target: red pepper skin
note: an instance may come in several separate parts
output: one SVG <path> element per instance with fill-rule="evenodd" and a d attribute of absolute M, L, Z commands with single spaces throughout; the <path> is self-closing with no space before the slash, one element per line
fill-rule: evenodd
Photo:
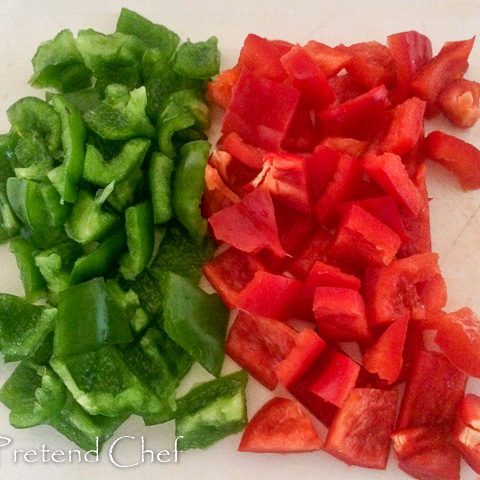
<path fill-rule="evenodd" d="M 463 397 L 468 376 L 458 370 L 441 354 L 422 351 L 419 351 L 409 377 L 397 421 L 396 430 L 403 430 L 409 428 L 445 424 L 451 425 L 455 419 L 457 407 Z"/>
<path fill-rule="evenodd" d="M 347 65 L 352 56 L 351 54 L 326 45 L 313 40 L 311 40 L 305 45 L 304 49 L 316 62 L 323 72 L 326 77 L 329 78 L 334 76 Z"/>
<path fill-rule="evenodd" d="M 380 378 L 386 380 L 389 384 L 393 384 L 398 378 L 402 370 L 403 359 L 402 355 L 406 338 L 408 323 L 408 315 L 403 318 L 397 320 L 388 327 L 365 353 L 362 358 L 364 368 L 371 373 L 377 373 Z"/>
<path fill-rule="evenodd" d="M 222 131 L 225 134 L 236 132 L 248 143 L 272 151 L 279 151 L 299 102 L 300 92 L 291 85 L 276 82 L 253 73 L 248 68 L 243 68 L 236 84 L 232 91 L 232 98 L 223 118 Z"/>
<path fill-rule="evenodd" d="M 232 155 L 236 159 L 247 167 L 257 170 L 261 170 L 263 166 L 264 156 L 266 152 L 262 149 L 248 144 L 235 132 L 231 132 L 228 134 L 221 137 L 217 143 L 217 146 L 221 149 L 226 151 Z"/>
<path fill-rule="evenodd" d="M 407 99 L 411 94 L 409 84 L 418 72 L 421 67 L 431 60 L 432 56 L 432 48 L 430 40 L 426 36 L 415 31 L 407 31 L 387 36 L 387 44 L 396 65 L 396 72 L 397 82 L 396 87 L 393 93 L 394 103 L 400 103 Z"/>
<path fill-rule="evenodd" d="M 480 188 L 480 150 L 468 143 L 454 136 L 438 131 L 433 131 L 426 138 L 425 145 L 427 157 L 439 163 L 451 171 L 458 179 L 461 185 L 464 190 L 471 190 Z"/>
<path fill-rule="evenodd" d="M 423 132 L 423 120 L 425 111 L 426 103 L 415 96 L 408 99 L 403 103 L 396 106 L 393 112 L 393 118 L 385 136 L 378 146 L 378 152 L 390 152 L 401 156 L 414 148 Z"/>
<path fill-rule="evenodd" d="M 240 73 L 240 69 L 237 67 L 223 71 L 212 81 L 208 82 L 206 96 L 207 100 L 208 100 L 224 110 L 227 109 L 232 97 L 232 89 L 238 80 Z"/>
<path fill-rule="evenodd" d="M 399 156 L 392 153 L 385 153 L 381 155 L 368 154 L 363 157 L 361 162 L 363 168 L 382 189 L 396 200 L 399 204 L 407 209 L 413 216 L 417 216 L 422 206 L 422 198 L 417 188 L 409 177 L 407 172 Z"/>
<path fill-rule="evenodd" d="M 318 113 L 317 118 L 319 125 L 319 134 L 322 136 L 341 136 L 350 137 L 361 140 L 366 139 L 372 132 L 375 118 L 380 116 L 390 104 L 388 97 L 388 91 L 384 85 L 381 85 L 352 99 L 338 105 L 333 105 Z"/>
<path fill-rule="evenodd" d="M 398 393 L 394 390 L 383 390 L 368 388 L 354 388 L 340 410 L 336 413 L 329 430 L 325 443 L 324 450 L 348 464 L 369 468 L 385 469 L 390 447 L 390 436 L 393 430 L 395 418 L 397 397 Z"/>
<path fill-rule="evenodd" d="M 203 268 L 203 272 L 210 283 L 220 296 L 227 307 L 233 309 L 238 302 L 238 298 L 241 292 L 254 277 L 255 273 L 265 269 L 256 256 L 251 255 L 231 247 L 213 258 L 212 260 L 204 264 Z"/>
<path fill-rule="evenodd" d="M 413 80 L 410 84 L 411 91 L 418 97 L 428 102 L 432 103 L 436 101 L 438 96 L 445 86 L 453 80 L 462 78 L 468 67 L 468 58 L 473 46 L 475 37 L 468 40 L 445 43 L 440 52 L 421 68 Z"/>
<path fill-rule="evenodd" d="M 316 379 L 310 387 L 310 391 L 326 401 L 335 405 L 338 407 L 342 407 L 351 391 L 355 386 L 361 367 L 347 356 L 332 348 L 322 355 L 324 364 L 322 369 L 320 370 Z"/>
<path fill-rule="evenodd" d="M 295 112 L 282 144 L 282 148 L 288 152 L 300 152 L 311 153 L 317 143 L 317 133 L 312 116 L 311 111 L 307 108 L 298 108 Z"/>
<path fill-rule="evenodd" d="M 473 81 L 462 79 L 457 79 L 448 84 L 441 92 L 437 100 L 437 104 L 442 112 L 453 124 L 462 128 L 468 128 L 474 126 L 480 116 L 479 100 L 480 94 L 480 84 Z"/>
<path fill-rule="evenodd" d="M 257 271 L 254 277 L 244 290 L 240 293 L 236 307 L 241 310 L 246 311 L 252 314 L 264 316 L 281 320 L 287 320 L 291 314 L 291 310 L 301 291 L 302 285 L 298 280 L 279 275 L 275 275 L 264 271 Z"/>
<path fill-rule="evenodd" d="M 316 201 L 322 194 L 329 183 L 332 179 L 341 157 L 342 153 L 328 146 L 318 145 L 311 156 L 306 159 L 309 178 L 309 183 L 311 190 L 313 200 Z"/>
<path fill-rule="evenodd" d="M 371 265 L 388 265 L 394 258 L 397 251 L 401 244 L 401 240 L 396 233 L 376 217 L 357 205 L 353 203 L 344 214 L 335 235 L 330 254 L 343 262 L 349 262 L 355 265 L 364 266 Z"/>
<path fill-rule="evenodd" d="M 313 305 L 313 310 L 319 333 L 324 339 L 334 341 L 364 341 L 369 339 L 369 333 L 365 310 L 365 305 L 362 297 L 359 292 L 351 289 L 334 287 L 317 287 L 315 291 Z"/>
<path fill-rule="evenodd" d="M 259 410 L 250 421 L 243 434 L 238 451 L 243 452 L 266 453 L 283 453 L 306 452 L 319 450 L 324 446 L 307 413 L 305 413 L 298 402 L 287 398 L 274 397 Z"/>
<path fill-rule="evenodd" d="M 205 188 L 202 203 L 202 215 L 207 218 L 224 208 L 230 207 L 241 200 L 239 196 L 235 193 L 225 184 L 217 170 L 207 163 L 205 174 Z"/>
<path fill-rule="evenodd" d="M 329 83 L 335 93 L 336 98 L 335 105 L 339 105 L 347 102 L 354 99 L 359 96 L 363 94 L 368 90 L 359 83 L 349 74 L 345 73 L 346 74 L 340 74 L 329 78 Z"/>
<path fill-rule="evenodd" d="M 360 157 L 364 153 L 368 146 L 368 142 L 346 137 L 326 137 L 320 141 L 319 145 L 330 148 L 341 153 L 349 155 L 353 157 Z"/>
<path fill-rule="evenodd" d="M 300 104 L 311 108 L 322 109 L 335 101 L 335 95 L 333 90 L 330 86 L 324 73 L 321 68 L 313 58 L 305 51 L 303 47 L 296 45 L 285 55 L 281 59 L 281 63 L 285 69 L 293 86 L 301 92 Z"/>
<path fill-rule="evenodd" d="M 296 331 L 284 323 L 274 319 L 249 314 L 245 312 L 239 312 L 234 321 L 230 330 L 226 344 L 226 353 L 237 363 L 267 388 L 273 391 L 278 382 L 275 370 L 276 365 L 286 357 L 295 346 L 298 335 Z"/>
<path fill-rule="evenodd" d="M 268 192 L 260 188 L 247 195 L 239 202 L 212 215 L 209 219 L 210 225 L 217 240 L 226 242 L 232 246 L 248 253 L 257 253 L 263 248 L 268 248 L 275 254 L 282 257 L 285 253 L 280 243 L 274 212 L 273 202 Z"/>
<path fill-rule="evenodd" d="M 307 328 L 297 335 L 295 345 L 284 359 L 277 364 L 275 368 L 275 372 L 280 383 L 288 389 L 303 376 L 324 350 L 327 347 L 325 341 L 318 336 L 313 330 Z"/>

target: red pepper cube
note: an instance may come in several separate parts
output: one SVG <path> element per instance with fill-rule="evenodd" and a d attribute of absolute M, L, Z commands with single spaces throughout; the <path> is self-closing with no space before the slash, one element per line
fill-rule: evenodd
<path fill-rule="evenodd" d="M 456 410 L 464 394 L 467 378 L 465 374 L 457 369 L 441 354 L 419 351 L 407 382 L 405 392 L 397 421 L 397 430 L 402 430 L 408 428 L 444 424 L 452 424 L 455 419 Z"/>
<path fill-rule="evenodd" d="M 341 45 L 335 48 L 338 50 L 350 53 L 352 57 L 345 67 L 349 74 L 357 81 L 365 87 L 370 89 L 384 84 L 387 88 L 391 88 L 395 85 L 396 75 L 395 66 L 393 58 L 388 48 L 376 41 L 354 44 L 348 47 Z"/>
<path fill-rule="evenodd" d="M 267 388 L 273 390 L 277 384 L 277 377 L 275 373 L 275 366 L 284 359 L 296 344 L 297 332 L 286 324 L 274 319 L 251 315 L 244 312 L 239 312 L 230 329 L 225 349 L 227 354 L 236 362 Z"/>
<path fill-rule="evenodd" d="M 396 67 L 396 73 L 397 81 L 393 96 L 396 101 L 395 103 L 399 103 L 411 96 L 409 84 L 421 67 L 431 60 L 432 56 L 432 48 L 430 40 L 426 36 L 415 31 L 407 31 L 387 36 L 387 44 L 394 60 Z"/>
<path fill-rule="evenodd" d="M 413 97 L 408 99 L 403 103 L 396 106 L 393 112 L 393 118 L 387 131 L 377 148 L 379 152 L 390 152 L 398 155 L 402 155 L 412 150 L 423 133 L 423 123 L 426 104 L 425 101 Z"/>
<path fill-rule="evenodd" d="M 333 404 L 338 407 L 342 407 L 351 391 L 355 386 L 361 367 L 347 356 L 333 349 L 323 354 L 324 367 L 319 371 L 316 379 L 310 387 L 310 391 L 320 397 L 324 400 Z"/>
<path fill-rule="evenodd" d="M 442 112 L 453 124 L 462 128 L 468 128 L 474 126 L 480 116 L 479 100 L 480 96 L 480 84 L 473 81 L 462 79 L 457 79 L 448 84 L 441 92 L 437 100 L 437 104 Z"/>
<path fill-rule="evenodd" d="M 393 443 L 395 451 L 395 455 L 399 462 L 399 468 L 415 478 L 422 478 L 434 480 L 460 480 L 460 455 L 456 448 L 449 441 L 450 433 L 449 428 L 445 426 L 427 426 L 423 427 L 412 428 L 396 432 L 392 436 Z"/>
<path fill-rule="evenodd" d="M 480 377 L 480 320 L 470 308 L 466 307 L 454 312 L 440 315 L 441 321 L 438 322 L 435 340 L 447 358 L 459 369 L 474 377 Z"/>
<path fill-rule="evenodd" d="M 327 340 L 338 341 L 366 341 L 369 337 L 369 333 L 365 310 L 365 305 L 362 297 L 359 292 L 351 289 L 332 287 L 318 287 L 315 291 L 313 305 L 313 310 L 315 319 L 320 335 Z"/>
<path fill-rule="evenodd" d="M 256 272 L 264 269 L 263 265 L 256 257 L 231 247 L 213 258 L 212 260 L 204 264 L 203 268 L 203 272 L 210 283 L 220 296 L 227 307 L 233 309 L 238 302 L 238 298 L 241 292 L 248 284 L 253 279 Z"/>
<path fill-rule="evenodd" d="M 319 221 L 323 224 L 327 224 L 335 214 L 335 206 L 354 197 L 355 190 L 361 179 L 361 167 L 359 162 L 356 158 L 346 155 L 342 155 L 339 159 L 332 177 L 321 196 L 317 200 L 315 206 L 315 212 Z"/>
<path fill-rule="evenodd" d="M 208 218 L 213 214 L 223 209 L 231 206 L 240 201 L 240 197 L 229 188 L 223 181 L 217 170 L 210 165 L 208 163 L 205 170 L 205 188 L 202 200 L 202 212 L 204 216 Z"/>
<path fill-rule="evenodd" d="M 406 339 L 408 323 L 408 315 L 401 319 L 397 320 L 389 326 L 385 330 L 371 347 L 367 349 L 362 359 L 364 368 L 369 372 L 378 374 L 380 378 L 385 380 L 390 384 L 394 383 L 398 378 L 402 370 L 403 359 L 402 355 Z"/>
<path fill-rule="evenodd" d="M 316 128 L 314 124 L 314 118 L 307 106 L 305 106 L 296 110 L 282 144 L 282 148 L 288 152 L 312 152 L 317 142 L 317 135 Z"/>
<path fill-rule="evenodd" d="M 334 256 L 345 261 L 360 265 L 388 265 L 395 257 L 395 255 L 401 245 L 401 241 L 398 235 L 376 217 L 357 205 L 353 204 L 348 209 L 343 216 L 336 233 L 330 253 Z"/>
<path fill-rule="evenodd" d="M 344 137 L 330 136 L 322 139 L 319 144 L 321 146 L 327 147 L 344 154 L 349 155 L 353 157 L 360 157 L 364 153 L 368 146 L 368 142 L 359 140 L 352 138 Z"/>
<path fill-rule="evenodd" d="M 263 165 L 263 158 L 266 152 L 262 149 L 248 144 L 235 132 L 231 132 L 226 135 L 222 136 L 216 144 L 219 148 L 228 152 L 240 162 L 250 168 L 258 170 L 262 169 Z"/>
<path fill-rule="evenodd" d="M 285 79 L 287 75 L 280 61 L 281 53 L 274 43 L 267 39 L 254 34 L 248 34 L 244 41 L 244 44 L 239 55 L 238 64 L 239 67 L 245 67 L 256 72 L 256 74 L 262 77 L 277 81 L 281 81 Z"/>
<path fill-rule="evenodd" d="M 452 42 L 446 42 L 438 54 L 422 67 L 410 84 L 411 91 L 417 96 L 428 102 L 435 102 L 438 96 L 444 87 L 454 79 L 462 78 L 468 67 L 468 58 L 472 49 L 474 41 L 474 37 L 468 40 Z"/>
<path fill-rule="evenodd" d="M 310 40 L 304 47 L 305 52 L 312 57 L 323 72 L 326 77 L 331 77 L 335 75 L 343 69 L 352 57 L 350 53 L 334 48 L 313 40 Z"/>
<path fill-rule="evenodd" d="M 324 191 L 327 186 L 332 179 L 338 166 L 342 153 L 327 146 L 318 145 L 315 149 L 312 155 L 306 159 L 309 178 L 309 182 L 311 189 L 313 200 L 317 200 Z"/>
<path fill-rule="evenodd" d="M 318 109 L 324 108 L 335 100 L 335 95 L 328 82 L 326 77 L 318 63 L 307 52 L 303 47 L 296 45 L 285 55 L 281 59 L 281 63 L 285 69 L 293 86 L 301 91 L 301 104 L 307 105 L 311 108 Z"/>
<path fill-rule="evenodd" d="M 387 325 L 405 317 L 421 320 L 425 318 L 430 314 L 422 300 L 419 290 L 420 286 L 431 279 L 436 275 L 441 273 L 438 266 L 438 255 L 433 253 L 425 253 L 415 255 L 394 261 L 386 266 L 366 270 L 364 285 L 369 322 L 373 326 Z"/>
<path fill-rule="evenodd" d="M 422 206 L 422 198 L 417 188 L 410 178 L 401 160 L 400 156 L 392 153 L 385 153 L 381 155 L 366 154 L 362 159 L 362 165 L 364 169 L 377 184 L 387 193 L 394 198 L 397 202 L 408 210 L 413 216 L 417 216 Z"/>
<path fill-rule="evenodd" d="M 272 165 L 266 173 L 263 183 L 263 187 L 269 191 L 273 199 L 290 207 L 299 211 L 307 214 L 311 212 L 311 204 L 310 191 L 308 183 L 307 167 L 305 158 L 298 155 L 267 153 L 264 160 Z"/>
<path fill-rule="evenodd" d="M 348 464 L 370 468 L 385 469 L 387 462 L 390 445 L 390 437 L 392 433 L 395 419 L 397 398 L 398 394 L 395 390 L 383 390 L 367 388 L 355 388 L 351 392 L 343 406 L 338 411 L 334 418 L 329 430 L 324 447 L 325 451 Z"/>
<path fill-rule="evenodd" d="M 237 303 L 236 308 L 254 314 L 278 319 L 285 320 L 289 317 L 294 303 L 298 298 L 301 291 L 302 285 L 298 280 L 261 271 L 258 271 L 252 280 L 240 294 Z"/>
<path fill-rule="evenodd" d="M 232 90 L 240 75 L 240 69 L 237 67 L 231 69 L 225 70 L 219 73 L 213 81 L 208 82 L 206 96 L 207 100 L 208 100 L 224 110 L 227 109 L 232 97 Z"/>
<path fill-rule="evenodd" d="M 244 67 L 232 92 L 232 98 L 223 118 L 222 131 L 225 134 L 236 132 L 248 143 L 268 150 L 279 151 L 295 112 L 300 98 L 300 92 L 292 86 L 284 83 L 279 83 L 256 75 Z"/>
<path fill-rule="evenodd" d="M 323 443 L 312 424 L 311 419 L 298 402 L 287 398 L 275 397 L 263 406 L 251 419 L 242 436 L 238 451 L 243 452 L 266 453 L 284 453 L 305 452 L 321 450 Z"/>
<path fill-rule="evenodd" d="M 278 379 L 282 385 L 288 388 L 303 376 L 313 363 L 325 349 L 326 343 L 312 330 L 307 328 L 298 334 L 296 338 L 296 345 L 283 360 L 276 365 L 275 370 Z"/>
<path fill-rule="evenodd" d="M 338 105 L 331 106 L 326 109 L 319 112 L 317 118 L 319 125 L 319 133 L 323 136 L 342 136 L 365 140 L 370 136 L 375 126 L 375 120 L 383 114 L 390 104 L 388 97 L 388 91 L 384 84 L 369 91 Z"/>
<path fill-rule="evenodd" d="M 454 136 L 438 131 L 433 131 L 426 138 L 425 146 L 427 157 L 439 163 L 452 172 L 458 179 L 461 185 L 464 190 L 470 190 L 480 188 L 480 150 L 468 143 Z"/>
<path fill-rule="evenodd" d="M 240 250 L 250 253 L 256 253 L 266 247 L 281 258 L 285 253 L 280 243 L 275 217 L 273 203 L 269 193 L 260 188 L 247 195 L 239 202 L 212 215 L 209 219 L 215 238 L 219 241 L 223 241 Z"/>
<path fill-rule="evenodd" d="M 473 394 L 467 394 L 462 400 L 459 407 L 456 420 L 452 430 L 453 441 L 456 446 L 465 460 L 476 473 L 480 475 L 480 397 Z"/>
<path fill-rule="evenodd" d="M 329 78 L 329 82 L 335 93 L 336 99 L 335 105 L 343 104 L 358 97 L 366 92 L 367 89 L 359 83 L 349 74 L 345 73 L 346 74 L 339 74 L 335 76 Z"/>

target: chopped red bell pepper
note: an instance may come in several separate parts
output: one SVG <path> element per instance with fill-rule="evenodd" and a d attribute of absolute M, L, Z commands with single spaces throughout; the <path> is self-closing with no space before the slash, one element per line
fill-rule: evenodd
<path fill-rule="evenodd" d="M 383 113 L 390 103 L 388 99 L 388 91 L 383 84 L 369 91 L 338 105 L 333 105 L 322 111 L 317 116 L 319 123 L 319 131 L 322 136 L 341 136 L 350 137 L 362 140 L 366 139 L 374 129 L 376 119 Z"/>
<path fill-rule="evenodd" d="M 283 453 L 306 452 L 322 449 L 323 443 L 312 424 L 311 419 L 298 402 L 287 398 L 275 397 L 269 401 L 253 416 L 243 434 L 238 451 L 243 452 L 266 453 Z"/>
<path fill-rule="evenodd" d="M 316 201 L 324 191 L 328 184 L 332 179 L 341 157 L 342 153 L 330 147 L 322 145 L 318 145 L 311 156 L 306 159 L 309 176 L 309 182 L 313 200 Z"/>
<path fill-rule="evenodd" d="M 438 131 L 433 131 L 426 138 L 426 156 L 436 161 L 451 171 L 458 179 L 464 190 L 470 190 L 480 188 L 480 150 L 468 143 L 454 136 Z"/>
<path fill-rule="evenodd" d="M 437 104 L 444 115 L 455 125 L 464 128 L 472 127 L 480 117 L 479 99 L 480 97 L 480 84 L 473 81 L 462 79 L 457 79 L 448 84 L 441 92 L 437 100 Z"/>
<path fill-rule="evenodd" d="M 349 53 L 353 56 L 345 66 L 346 69 L 351 76 L 361 84 L 368 89 L 383 85 L 390 89 L 394 86 L 396 78 L 395 64 L 392 55 L 387 47 L 375 41 L 367 42 L 354 44 L 348 47 L 341 45 L 335 49 Z"/>
<path fill-rule="evenodd" d="M 263 166 L 264 156 L 266 152 L 262 149 L 248 144 L 235 132 L 230 132 L 230 133 L 221 137 L 217 144 L 218 147 L 228 152 L 241 163 L 245 164 L 249 168 L 261 170 Z"/>
<path fill-rule="evenodd" d="M 239 78 L 232 92 L 232 98 L 223 118 L 222 131 L 225 134 L 236 132 L 248 143 L 268 150 L 279 151 L 297 107 L 300 96 L 300 92 L 291 85 L 276 82 L 253 73 L 248 68 L 243 68 Z"/>
<path fill-rule="evenodd" d="M 456 411 L 460 401 L 463 397 L 468 376 L 458 370 L 441 354 L 422 351 L 419 351 L 409 377 L 397 421 L 397 430 L 401 430 L 414 427 L 427 426 L 443 424 L 452 424 L 455 419 Z"/>
<path fill-rule="evenodd" d="M 222 71 L 214 80 L 208 83 L 207 87 L 206 98 L 211 102 L 215 104 L 222 109 L 226 110 L 231 100 L 232 94 L 232 90 L 240 75 L 240 69 L 236 67 L 231 69 Z"/>
<path fill-rule="evenodd" d="M 233 309 L 237 303 L 240 292 L 244 289 L 253 278 L 256 272 L 266 269 L 256 256 L 251 255 L 231 247 L 217 255 L 203 266 L 203 272 L 210 283 L 220 296 L 227 307 Z"/>
<path fill-rule="evenodd" d="M 360 157 L 364 153 L 368 146 L 368 142 L 346 137 L 338 137 L 332 136 L 330 137 L 326 137 L 321 140 L 319 144 L 321 146 L 327 147 L 336 151 L 349 155 L 353 157 Z"/>
<path fill-rule="evenodd" d="M 277 377 L 275 371 L 276 365 L 285 358 L 296 344 L 297 332 L 286 324 L 274 319 L 251 315 L 245 312 L 239 312 L 230 329 L 225 348 L 227 354 L 236 362 L 267 388 L 273 390 L 277 384 Z"/>
<path fill-rule="evenodd" d="M 347 356 L 339 352 L 335 348 L 331 348 L 322 354 L 323 366 L 310 388 L 311 392 L 321 397 L 322 399 L 339 407 L 343 406 L 349 394 L 355 386 L 361 367 Z"/>
<path fill-rule="evenodd" d="M 401 240 L 396 233 L 376 217 L 356 204 L 351 204 L 343 215 L 340 223 L 337 229 L 330 252 L 333 256 L 351 264 L 363 266 L 374 265 L 388 265 L 395 257 L 397 251 L 401 244 Z"/>
<path fill-rule="evenodd" d="M 282 148 L 289 152 L 312 152 L 317 142 L 317 130 L 314 124 L 314 119 L 310 110 L 306 108 L 298 108 L 295 112 L 282 144 Z"/>
<path fill-rule="evenodd" d="M 371 347 L 367 349 L 362 358 L 364 368 L 371 373 L 377 373 L 380 378 L 385 380 L 390 384 L 394 383 L 398 378 L 402 370 L 403 356 L 402 356 L 407 332 L 408 322 L 408 315 L 403 318 L 396 320 L 385 330 Z"/>
<path fill-rule="evenodd" d="M 285 55 L 281 59 L 281 63 L 285 69 L 292 84 L 296 88 L 301 92 L 300 105 L 307 106 L 311 109 L 322 109 L 335 101 L 335 95 L 333 90 L 330 86 L 326 77 L 321 68 L 315 60 L 303 47 L 296 45 Z"/>
<path fill-rule="evenodd" d="M 335 93 L 336 99 L 335 105 L 338 105 L 354 99 L 359 96 L 365 93 L 367 89 L 358 83 L 350 74 L 347 73 L 343 74 L 339 74 L 329 78 L 329 83 Z"/>
<path fill-rule="evenodd" d="M 365 305 L 362 297 L 358 291 L 346 288 L 330 287 L 317 287 L 314 294 L 313 309 L 315 319 L 320 335 L 327 340 L 342 341 L 366 341 L 369 337 L 369 333 L 365 310 Z"/>
<path fill-rule="evenodd" d="M 295 45 L 287 41 L 283 40 L 273 39 L 275 40 L 269 40 L 271 44 L 275 47 L 280 57 L 280 58 L 284 55 L 288 53 L 294 46 Z"/>
<path fill-rule="evenodd" d="M 416 75 L 410 85 L 411 89 L 415 95 L 429 102 L 435 102 L 438 96 L 445 86 L 453 80 L 462 78 L 468 67 L 468 58 L 473 46 L 475 37 L 468 40 L 445 43 L 440 52 L 421 68 Z"/>
<path fill-rule="evenodd" d="M 394 390 L 384 390 L 365 388 L 355 388 L 351 392 L 343 406 L 337 412 L 329 429 L 324 448 L 327 452 L 343 461 L 349 465 L 356 465 L 369 468 L 385 469 L 390 446 L 390 436 L 393 430 L 395 418 L 398 393 Z"/>
<path fill-rule="evenodd" d="M 325 341 L 318 336 L 313 330 L 307 328 L 297 335 L 295 347 L 293 347 L 285 358 L 276 365 L 275 370 L 278 379 L 282 385 L 288 388 L 302 377 L 324 350 L 326 346 Z"/>
<path fill-rule="evenodd" d="M 281 320 L 288 320 L 294 303 L 301 291 L 302 285 L 298 280 L 280 275 L 276 275 L 262 271 L 257 271 L 254 277 L 244 290 L 240 293 L 236 307 L 241 310 L 246 311 L 252 314 L 264 316 Z"/>
<path fill-rule="evenodd" d="M 217 240 L 226 242 L 232 246 L 248 253 L 257 253 L 263 248 L 268 248 L 276 255 L 283 256 L 285 252 L 280 244 L 272 200 L 268 192 L 260 188 L 247 195 L 239 202 L 212 215 L 209 219 L 210 225 Z"/>
<path fill-rule="evenodd" d="M 311 40 L 305 45 L 304 49 L 316 62 L 322 70 L 324 74 L 327 78 L 332 77 L 342 70 L 350 60 L 352 55 L 348 52 L 342 51 L 313 40 Z"/>
<path fill-rule="evenodd" d="M 287 75 L 280 61 L 281 53 L 274 43 L 267 39 L 254 34 L 248 34 L 244 41 L 244 44 L 241 50 L 238 61 L 238 66 L 242 68 L 245 67 L 249 69 L 259 76 L 276 81 L 281 81 L 285 79 Z"/>
<path fill-rule="evenodd" d="M 413 216 L 417 216 L 422 206 L 422 198 L 417 188 L 410 178 L 399 156 L 392 153 L 385 153 L 381 155 L 366 154 L 362 159 L 362 165 L 364 169 L 372 178 L 377 183 L 381 186 L 384 191 L 394 198 L 397 202 L 408 210 Z"/>
<path fill-rule="evenodd" d="M 409 474 L 416 478 L 432 480 L 459 480 L 460 476 L 460 457 L 459 453 L 449 440 L 450 434 L 448 426 L 427 426 L 423 427 L 411 428 L 397 432 L 392 435 L 393 444 L 395 451 L 395 455 L 399 462 L 399 468 Z"/>
<path fill-rule="evenodd" d="M 265 162 L 269 162 L 271 166 L 266 173 L 263 183 L 263 187 L 269 191 L 273 199 L 281 203 L 307 214 L 311 212 L 311 205 L 310 190 L 308 182 L 308 177 L 307 166 L 305 158 L 301 156 L 292 154 L 281 154 L 269 153 L 265 155 Z"/>
<path fill-rule="evenodd" d="M 240 197 L 229 188 L 224 182 L 218 172 L 218 170 L 207 164 L 205 172 L 205 186 L 204 195 L 202 201 L 202 214 L 207 218 L 213 214 L 223 209 L 231 206 L 240 201 Z"/>

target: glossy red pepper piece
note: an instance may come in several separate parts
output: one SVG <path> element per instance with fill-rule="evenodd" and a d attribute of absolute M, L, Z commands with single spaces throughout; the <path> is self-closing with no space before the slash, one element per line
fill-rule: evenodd
<path fill-rule="evenodd" d="M 353 157 L 360 157 L 364 153 L 368 146 L 368 142 L 346 137 L 337 137 L 333 136 L 331 137 L 327 137 L 322 139 L 319 144 L 321 146 L 327 147 L 339 152 L 349 155 Z"/>
<path fill-rule="evenodd" d="M 293 117 L 290 125 L 282 144 L 282 148 L 289 152 L 312 152 L 317 142 L 317 133 L 312 116 L 311 112 L 308 108 L 298 108 Z"/>
<path fill-rule="evenodd" d="M 233 68 L 222 71 L 214 80 L 209 82 L 207 86 L 206 97 L 208 100 L 224 110 L 226 110 L 231 100 L 232 94 L 232 90 L 240 75 L 240 70 L 237 66 Z"/>
<path fill-rule="evenodd" d="M 213 214 L 223 209 L 231 206 L 240 201 L 240 197 L 227 186 L 222 179 L 217 169 L 213 168 L 211 165 L 207 164 L 205 171 L 205 188 L 202 203 L 202 212 L 204 217 L 208 218 Z"/>
<path fill-rule="evenodd" d="M 335 105 L 339 105 L 354 99 L 359 96 L 363 94 L 368 90 L 354 79 L 350 74 L 347 73 L 343 74 L 339 74 L 329 78 L 329 83 L 335 93 L 336 99 Z"/>
<path fill-rule="evenodd" d="M 229 153 L 240 162 L 251 169 L 260 170 L 263 165 L 263 158 L 265 154 L 265 150 L 248 144 L 235 132 L 231 132 L 226 135 L 222 136 L 217 143 L 217 146 L 221 149 L 226 151 Z"/>
<path fill-rule="evenodd" d="M 350 60 L 352 55 L 350 53 L 333 48 L 314 40 L 311 40 L 305 45 L 304 50 L 312 57 L 322 70 L 324 74 L 327 78 L 332 77 L 342 70 Z"/>

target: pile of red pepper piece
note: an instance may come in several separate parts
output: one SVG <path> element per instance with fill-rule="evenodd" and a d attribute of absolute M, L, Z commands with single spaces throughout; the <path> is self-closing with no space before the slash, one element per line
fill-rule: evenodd
<path fill-rule="evenodd" d="M 228 335 L 227 354 L 271 391 L 280 383 L 299 401 L 276 397 L 257 412 L 244 433 L 239 450 L 254 452 L 300 452 L 322 449 L 351 465 L 385 469 L 392 439 L 399 467 L 416 478 L 458 480 L 461 456 L 480 474 L 480 397 L 464 395 L 468 375 L 480 377 L 480 321 L 469 308 L 445 314 L 446 287 L 438 265 L 438 255 L 431 252 L 428 196 L 425 184 L 425 158 L 434 159 L 455 173 L 464 189 L 480 188 L 480 151 L 460 139 L 437 131 L 424 136 L 424 119 L 443 114 L 458 127 L 471 127 L 479 117 L 480 84 L 463 78 L 474 39 L 446 43 L 433 58 L 430 39 L 415 31 L 389 35 L 386 46 L 375 41 L 333 48 L 312 40 L 304 46 L 247 35 L 236 66 L 221 73 L 208 87 L 209 99 L 225 110 L 221 137 L 207 165 L 203 212 L 220 247 L 217 256 L 204 266 L 204 273 L 229 308 L 239 310 Z M 329 429 L 325 441 L 321 440 L 303 406 Z M 436 352 L 423 342 L 425 330 L 436 330 Z M 356 342 L 361 353 L 356 357 L 345 352 L 345 342 Z M 313 328 L 299 329 L 295 318 L 310 322 Z M 407 383 L 399 408 L 399 384 Z"/>

